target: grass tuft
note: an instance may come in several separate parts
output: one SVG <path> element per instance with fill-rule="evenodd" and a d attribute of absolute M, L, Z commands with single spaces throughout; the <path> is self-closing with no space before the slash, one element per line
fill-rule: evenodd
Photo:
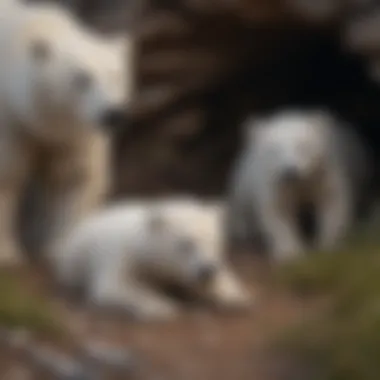
<path fill-rule="evenodd" d="M 370 229 L 359 233 L 349 241 L 346 247 L 334 253 L 326 254 L 320 253 L 311 255 L 297 262 L 283 267 L 279 270 L 278 277 L 280 283 L 299 293 L 315 296 L 328 296 L 332 304 L 320 314 L 287 332 L 281 337 L 278 347 L 292 353 L 303 368 L 306 362 L 313 374 L 312 368 L 318 368 L 319 376 L 325 380 L 380 380 L 380 235 L 377 230 Z"/>
<path fill-rule="evenodd" d="M 26 284 L 26 281 L 13 273 L 9 273 L 2 271 L 0 273 L 0 326 L 11 329 L 20 328 L 24 328 L 30 331 L 56 336 L 60 336 L 62 331 L 59 319 L 48 300 L 32 291 Z"/>

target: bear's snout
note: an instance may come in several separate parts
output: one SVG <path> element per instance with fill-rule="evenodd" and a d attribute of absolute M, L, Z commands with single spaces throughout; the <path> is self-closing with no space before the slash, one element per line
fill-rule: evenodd
<path fill-rule="evenodd" d="M 126 126 L 127 120 L 127 113 L 125 109 L 121 107 L 113 107 L 115 108 L 110 108 L 105 111 L 101 116 L 101 123 L 104 127 L 109 128 L 113 131 Z"/>
<path fill-rule="evenodd" d="M 300 170 L 295 166 L 287 166 L 281 171 L 280 176 L 280 181 L 286 184 L 291 184 L 299 181 L 301 176 Z"/>
<path fill-rule="evenodd" d="M 207 283 L 211 281 L 214 277 L 216 274 L 217 270 L 217 266 L 212 264 L 209 264 L 205 265 L 200 268 L 199 269 L 197 276 L 199 282 L 202 283 Z"/>

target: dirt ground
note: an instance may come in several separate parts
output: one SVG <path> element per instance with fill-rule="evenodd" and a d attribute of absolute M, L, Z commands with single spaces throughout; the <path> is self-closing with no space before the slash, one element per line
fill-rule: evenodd
<path fill-rule="evenodd" d="M 114 318 L 94 316 L 63 301 L 56 296 L 51 297 L 75 341 L 93 340 L 109 342 L 116 346 L 129 348 L 138 361 L 136 374 L 124 378 L 155 380 L 214 380 L 264 380 L 281 379 L 281 364 L 268 358 L 266 348 L 278 331 L 303 319 L 312 309 L 311 304 L 284 292 L 273 285 L 269 265 L 261 258 L 254 258 L 243 255 L 239 255 L 234 264 L 257 297 L 256 307 L 250 313 L 238 315 L 226 315 L 199 308 L 184 312 L 183 318 L 175 323 L 145 324 L 131 323 Z M 24 380 L 20 374 L 10 376 L 10 367 L 15 364 L 15 356 L 11 354 L 8 348 L 3 347 L 0 363 L 0 379 Z M 38 291 L 49 292 L 50 287 L 44 276 L 29 270 L 25 277 Z"/>

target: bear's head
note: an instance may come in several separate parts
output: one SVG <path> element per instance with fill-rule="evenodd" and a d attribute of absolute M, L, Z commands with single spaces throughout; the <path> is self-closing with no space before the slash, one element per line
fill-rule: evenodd
<path fill-rule="evenodd" d="M 186 205 L 182 203 L 177 204 L 173 203 L 169 205 L 165 204 L 155 206 L 150 212 L 148 223 L 149 239 L 149 253 L 150 272 L 159 279 L 165 282 L 194 289 L 203 286 L 212 281 L 218 270 L 221 262 L 222 238 L 217 218 L 198 209 L 190 204 Z"/>
<path fill-rule="evenodd" d="M 126 76 L 127 51 L 130 41 L 125 37 L 111 38 L 101 37 L 86 29 L 68 15 L 52 8 L 36 14 L 34 22 L 29 22 L 29 29 L 25 31 L 26 36 L 21 42 L 17 52 L 18 58 L 15 63 L 14 74 L 10 87 L 13 98 L 10 102 L 13 107 L 13 113 L 27 123 L 32 131 L 41 135 L 55 137 L 68 134 L 76 136 L 81 131 L 99 127 L 113 127 L 126 122 L 126 110 L 129 86 Z"/>
<path fill-rule="evenodd" d="M 307 112 L 287 111 L 263 120 L 256 121 L 251 125 L 250 136 L 251 142 L 257 158 L 261 163 L 276 180 L 284 181 L 286 183 L 293 183 L 305 178 L 309 178 L 314 175 L 323 173 L 326 167 L 326 163 L 330 154 L 330 145 L 329 141 L 333 121 L 329 115 L 321 111 Z"/>
<path fill-rule="evenodd" d="M 190 200 L 181 200 L 166 202 L 162 201 L 160 205 L 151 211 L 148 227 L 150 231 L 150 238 L 149 245 L 151 249 L 149 254 L 150 272 L 165 282 L 183 287 L 196 296 L 222 307 L 244 307 L 251 303 L 250 296 L 230 269 L 224 254 L 223 222 L 225 213 L 224 205 L 220 202 L 194 202 Z"/>

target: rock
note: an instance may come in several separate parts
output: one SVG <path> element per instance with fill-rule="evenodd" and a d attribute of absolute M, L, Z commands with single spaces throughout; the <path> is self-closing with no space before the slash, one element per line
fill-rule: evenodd
<path fill-rule="evenodd" d="M 54 379 L 61 380 L 101 380 L 91 375 L 88 369 L 79 361 L 70 357 L 67 355 L 59 353 L 50 348 L 44 347 L 38 347 L 32 346 L 28 348 L 29 358 L 33 366 L 42 371 L 50 374 Z"/>
<path fill-rule="evenodd" d="M 20 350 L 22 350 L 26 348 L 31 342 L 32 337 L 32 333 L 28 331 L 23 329 L 18 329 L 20 330 L 5 330 L 2 335 L 2 336 L 5 340 L 11 349 Z"/>
<path fill-rule="evenodd" d="M 100 342 L 89 342 L 84 346 L 83 351 L 83 362 L 85 362 L 87 366 L 92 368 L 101 367 L 106 367 L 110 369 L 114 372 L 121 372 L 125 373 L 134 370 L 136 366 L 136 360 L 130 351 L 126 349 L 116 347 Z"/>

